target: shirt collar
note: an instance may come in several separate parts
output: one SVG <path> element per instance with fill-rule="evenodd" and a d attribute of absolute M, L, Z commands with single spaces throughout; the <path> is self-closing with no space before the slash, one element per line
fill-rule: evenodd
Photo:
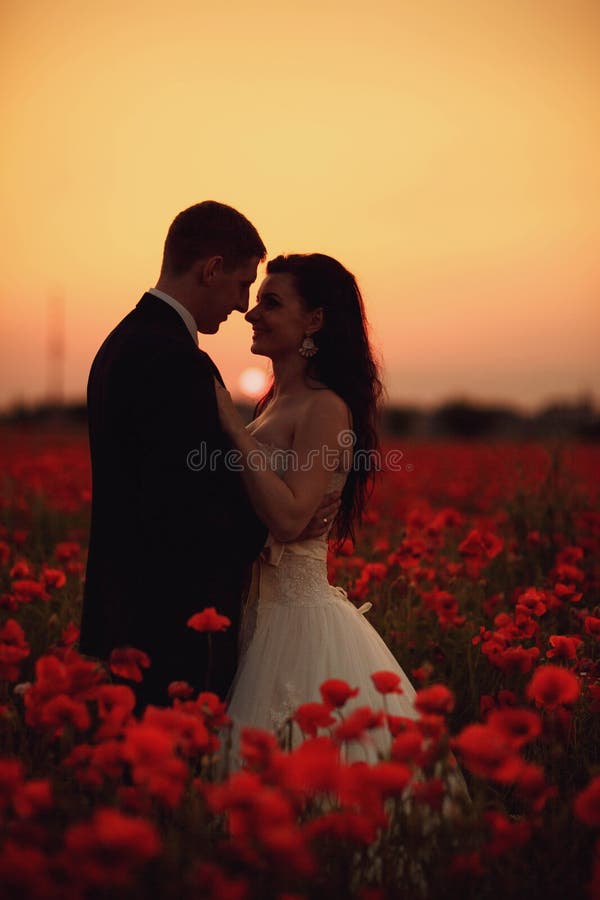
<path fill-rule="evenodd" d="M 167 294 L 155 288 L 152 288 L 147 291 L 169 305 L 179 313 L 192 337 L 198 347 L 197 325 L 191 313 L 179 301 Z"/>

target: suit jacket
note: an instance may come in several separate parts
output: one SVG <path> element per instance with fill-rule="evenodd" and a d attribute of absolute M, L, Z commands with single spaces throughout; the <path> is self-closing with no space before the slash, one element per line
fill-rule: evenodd
<path fill-rule="evenodd" d="M 224 456 L 230 446 L 219 424 L 213 379 L 221 376 L 208 355 L 197 348 L 178 312 L 148 292 L 106 339 L 93 361 L 88 384 L 88 409 L 93 491 L 90 540 L 80 637 L 80 652 L 105 659 L 116 646 L 132 646 L 147 652 L 152 660 L 140 693 L 145 702 L 167 703 L 166 687 L 171 680 L 186 680 L 199 689 L 209 688 L 224 696 L 235 672 L 241 597 L 250 566 L 263 546 L 267 531 L 251 509 L 239 474 L 227 467 Z M 207 682 L 208 638 L 185 625 L 190 615 L 210 605 L 233 621 L 228 631 L 213 635 L 211 673 Z"/>

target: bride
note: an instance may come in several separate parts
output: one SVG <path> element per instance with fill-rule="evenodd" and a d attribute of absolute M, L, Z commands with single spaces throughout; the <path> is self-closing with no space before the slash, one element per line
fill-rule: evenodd
<path fill-rule="evenodd" d="M 228 712 L 234 723 L 234 735 L 245 725 L 277 731 L 300 704 L 321 700 L 319 686 L 329 678 L 341 679 L 359 690 L 343 711 L 366 705 L 379 710 L 383 702 L 370 676 L 376 671 L 391 671 L 399 675 L 402 693 L 386 695 L 388 713 L 415 718 L 413 687 L 383 640 L 341 589 L 330 585 L 327 578 L 327 537 L 343 541 L 360 521 L 374 474 L 372 464 L 378 446 L 375 423 L 382 386 L 369 342 L 362 298 L 354 276 L 333 258 L 322 254 L 293 255 L 275 257 L 267 265 L 267 274 L 258 291 L 256 306 L 245 315 L 253 330 L 252 352 L 272 359 L 274 383 L 257 408 L 258 415 L 246 429 L 226 390 L 215 381 L 221 423 L 241 457 L 244 482 L 252 504 L 269 531 L 266 545 L 255 567 L 242 625 L 240 661 L 230 694 Z M 298 540 L 325 494 L 341 490 L 341 507 L 323 537 Z M 389 735 L 384 728 L 373 731 L 369 745 L 356 749 L 358 758 L 374 760 L 389 747 Z M 292 747 L 302 740 L 301 730 L 293 723 Z"/>

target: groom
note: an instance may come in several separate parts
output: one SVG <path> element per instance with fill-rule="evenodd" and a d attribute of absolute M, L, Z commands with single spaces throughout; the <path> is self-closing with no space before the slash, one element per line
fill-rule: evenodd
<path fill-rule="evenodd" d="M 209 356 L 198 348 L 197 332 L 213 334 L 232 312 L 248 310 L 249 291 L 267 251 L 254 226 L 235 209 L 209 200 L 184 210 L 174 220 L 167 235 L 159 281 L 104 341 L 93 362 L 88 383 L 88 404 L 93 493 L 91 527 L 79 651 L 106 660 L 115 647 L 131 646 L 148 653 L 151 663 L 137 692 L 139 713 L 148 703 L 167 705 L 169 682 L 185 680 L 198 690 L 205 689 L 208 661 L 206 637 L 187 627 L 188 617 L 210 605 L 232 620 L 229 630 L 214 634 L 208 687 L 224 698 L 235 671 L 240 600 L 250 566 L 263 546 L 267 533 L 249 505 L 240 477 L 220 462 L 229 446 L 218 420 L 213 377 L 222 378 Z M 188 464 L 188 454 L 205 446 L 205 459 L 216 459 L 218 464 L 199 470 Z"/>

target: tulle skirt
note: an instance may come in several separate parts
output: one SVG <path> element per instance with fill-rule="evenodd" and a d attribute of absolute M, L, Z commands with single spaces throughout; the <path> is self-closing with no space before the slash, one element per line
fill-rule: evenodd
<path fill-rule="evenodd" d="M 252 726 L 278 733 L 300 704 L 323 701 L 319 689 L 324 681 L 334 678 L 346 681 L 350 687 L 359 689 L 358 695 L 348 700 L 341 712 L 345 719 L 355 708 L 367 706 L 397 716 L 418 718 L 414 705 L 415 690 L 396 659 L 378 633 L 341 590 L 321 580 L 316 591 L 314 581 L 310 591 L 300 591 L 291 596 L 289 588 L 282 593 L 277 584 L 265 585 L 263 579 L 264 595 L 275 599 L 259 599 L 255 628 L 240 663 L 229 698 L 228 713 L 233 722 L 233 744 L 234 754 L 241 727 Z M 354 741 L 345 747 L 345 760 L 376 762 L 380 753 L 387 754 L 392 739 L 386 726 L 369 731 L 360 742 Z M 402 693 L 387 694 L 384 698 L 375 687 L 370 675 L 380 671 L 392 671 L 400 677 Z M 292 748 L 301 742 L 304 735 L 294 722 L 290 732 Z M 306 569 L 314 561 L 304 560 L 304 587 L 308 581 Z M 266 578 L 277 578 L 279 573 L 266 571 Z"/>

